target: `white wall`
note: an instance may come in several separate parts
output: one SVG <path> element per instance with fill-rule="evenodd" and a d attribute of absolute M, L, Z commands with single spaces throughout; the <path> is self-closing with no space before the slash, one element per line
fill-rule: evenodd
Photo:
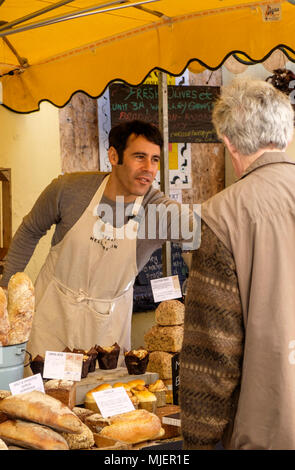
<path fill-rule="evenodd" d="M 58 109 L 48 103 L 42 103 L 40 111 L 29 114 L 21 114 L 13 113 L 0 105 L 0 167 L 11 168 L 12 174 L 12 227 L 14 234 L 23 218 L 30 210 L 42 190 L 61 172 Z M 28 274 L 34 282 L 49 250 L 52 231 L 50 231 L 40 242 L 26 270 Z"/>

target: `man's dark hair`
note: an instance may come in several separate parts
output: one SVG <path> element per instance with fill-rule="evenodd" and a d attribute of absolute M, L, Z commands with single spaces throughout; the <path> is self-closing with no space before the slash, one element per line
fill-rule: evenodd
<path fill-rule="evenodd" d="M 118 154 L 119 159 L 118 163 L 121 164 L 123 163 L 123 154 L 126 147 L 128 138 L 133 134 L 137 136 L 143 136 L 149 141 L 157 145 L 162 149 L 163 145 L 163 139 L 161 133 L 158 128 L 154 125 L 150 123 L 138 120 L 124 122 L 112 128 L 109 134 L 109 147 L 113 146 L 116 150 Z"/>

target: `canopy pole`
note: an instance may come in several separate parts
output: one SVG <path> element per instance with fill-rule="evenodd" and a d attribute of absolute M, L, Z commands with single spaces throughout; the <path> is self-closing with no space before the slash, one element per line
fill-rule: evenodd
<path fill-rule="evenodd" d="M 169 155 L 168 110 L 168 96 L 167 75 L 160 71 L 158 74 L 158 95 L 159 117 L 159 128 L 162 133 L 164 142 L 161 154 L 160 175 L 160 189 L 165 195 L 169 197 Z M 166 242 L 162 249 L 162 261 L 163 277 L 172 276 L 171 261 L 171 242 Z"/>

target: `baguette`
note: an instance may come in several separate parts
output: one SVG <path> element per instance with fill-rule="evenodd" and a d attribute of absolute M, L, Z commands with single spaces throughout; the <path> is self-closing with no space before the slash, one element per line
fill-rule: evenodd
<path fill-rule="evenodd" d="M 159 418 L 155 415 L 143 409 L 140 409 L 114 416 L 110 418 L 111 424 L 103 428 L 99 434 L 104 437 L 106 437 L 130 444 L 134 444 L 148 440 L 154 439 L 161 435 L 161 423 Z"/>
<path fill-rule="evenodd" d="M 34 313 L 35 305 L 34 287 L 28 276 L 24 272 L 19 272 L 11 277 L 8 284 L 8 313 L 10 325 L 10 329 L 8 335 L 8 345 L 20 344 L 28 341 L 32 325 Z"/>
<path fill-rule="evenodd" d="M 59 434 L 51 429 L 50 428 L 33 423 L 27 422 L 20 420 L 8 420 L 0 424 L 0 437 L 7 443 L 27 448 L 41 450 L 68 450 L 68 445 L 64 438 Z"/>
<path fill-rule="evenodd" d="M 2 346 L 6 346 L 8 342 L 9 324 L 9 320 L 7 308 L 7 298 L 5 293 L 3 289 L 0 286 L 0 347 Z"/>
<path fill-rule="evenodd" d="M 48 395 L 38 391 L 33 391 L 27 393 L 19 394 L 10 396 L 0 401 L 0 410 L 10 417 L 22 419 L 47 426 L 59 431 L 74 433 L 80 433 L 83 429 L 83 423 L 70 409 L 58 400 Z"/>

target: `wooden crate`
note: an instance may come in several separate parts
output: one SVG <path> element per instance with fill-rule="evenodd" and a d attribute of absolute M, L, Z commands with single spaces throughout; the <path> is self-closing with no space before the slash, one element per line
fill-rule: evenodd
<path fill-rule="evenodd" d="M 0 224 L 1 230 L 0 241 L 1 239 L 0 248 L 0 261 L 4 259 L 5 255 L 6 255 L 10 245 L 12 237 L 12 216 L 11 193 L 11 169 L 0 168 L 0 173 L 1 199 L 0 203 L 1 211 Z"/>

